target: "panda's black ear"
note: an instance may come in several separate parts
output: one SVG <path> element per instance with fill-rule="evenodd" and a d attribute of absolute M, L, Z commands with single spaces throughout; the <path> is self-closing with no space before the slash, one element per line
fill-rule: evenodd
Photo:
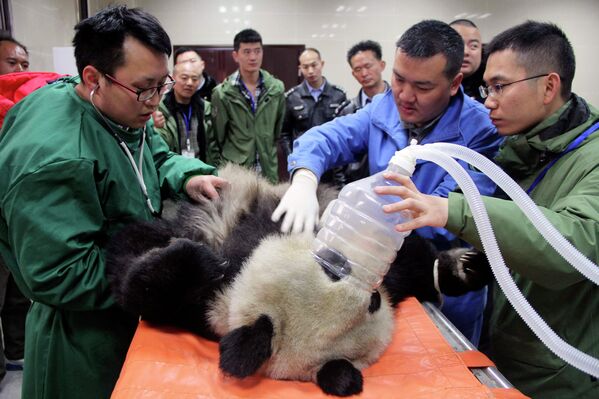
<path fill-rule="evenodd" d="M 269 359 L 272 353 L 271 342 L 274 332 L 274 328 L 271 320 L 267 315 L 262 315 L 253 325 L 243 326 L 233 330 L 221 338 L 219 345 L 220 357 L 219 365 L 221 369 L 225 374 L 239 378 L 244 378 L 252 375 L 257 372 L 264 362 Z"/>
<path fill-rule="evenodd" d="M 337 359 L 326 362 L 317 374 L 317 384 L 326 394 L 340 396 L 348 396 L 355 395 L 363 391 L 363 379 L 362 374 L 358 369 L 354 367 L 352 363 L 345 359 Z"/>
<path fill-rule="evenodd" d="M 380 309 L 381 305 L 381 296 L 378 290 L 371 295 L 371 301 L 368 309 L 369 313 L 374 313 Z"/>

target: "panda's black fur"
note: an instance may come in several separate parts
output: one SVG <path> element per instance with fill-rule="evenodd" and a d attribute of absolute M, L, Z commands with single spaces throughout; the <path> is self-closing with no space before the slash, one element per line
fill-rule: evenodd
<path fill-rule="evenodd" d="M 230 186 L 222 191 L 220 200 L 181 205 L 174 219 L 131 224 L 114 236 L 107 248 L 107 272 L 117 301 L 124 309 L 153 323 L 182 327 L 208 339 L 219 340 L 220 366 L 224 373 L 241 378 L 260 372 L 275 378 L 315 381 L 326 393 L 343 396 L 359 393 L 362 389 L 361 369 L 377 359 L 390 340 L 393 321 L 390 309 L 407 296 L 415 295 L 424 300 L 436 300 L 436 291 L 405 283 L 419 274 L 430 274 L 435 257 L 434 251 L 422 240 L 409 236 L 380 289 L 371 294 L 365 293 L 319 267 L 308 252 L 313 235 L 284 235 L 279 232 L 280 224 L 271 221 L 271 215 L 287 188 L 287 184 L 272 186 L 254 173 L 233 165 L 226 165 L 218 174 L 230 181 Z M 333 188 L 319 187 L 318 195 L 321 211 L 338 194 Z"/>

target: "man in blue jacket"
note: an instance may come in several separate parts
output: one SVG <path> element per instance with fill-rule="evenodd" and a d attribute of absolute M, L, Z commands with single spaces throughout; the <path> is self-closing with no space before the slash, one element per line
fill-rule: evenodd
<path fill-rule="evenodd" d="M 388 162 L 395 152 L 407 146 L 413 138 L 420 143 L 445 142 L 463 145 L 490 157 L 494 156 L 501 141 L 483 106 L 464 94 L 460 86 L 463 76 L 460 71 L 464 53 L 463 41 L 458 33 L 447 24 L 439 21 L 425 20 L 411 27 L 398 39 L 392 78 L 392 91 L 375 97 L 370 105 L 352 114 L 311 129 L 295 141 L 293 151 L 288 160 L 289 169 L 293 182 L 273 214 L 273 220 L 277 221 L 285 214 L 281 227 L 283 231 L 312 231 L 318 220 L 319 210 L 315 192 L 318 180 L 325 170 L 355 161 L 358 154 L 368 151 L 370 174 L 386 169 Z M 419 161 L 412 179 L 421 192 L 445 197 L 456 188 L 456 183 L 445 170 L 430 162 Z M 472 321 L 453 319 L 454 323 L 476 344 L 478 339 L 484 304 L 484 292 L 479 292 L 477 298 L 465 299 L 477 309 L 459 310 L 458 315 L 476 319 L 477 324 L 473 326 Z M 439 249 L 447 249 L 456 244 L 455 236 L 443 229 L 425 227 L 417 231 L 419 235 L 432 240 Z M 496 186 L 481 173 L 469 171 L 482 193 L 492 194 Z M 452 309 L 452 305 L 443 308 Z"/>

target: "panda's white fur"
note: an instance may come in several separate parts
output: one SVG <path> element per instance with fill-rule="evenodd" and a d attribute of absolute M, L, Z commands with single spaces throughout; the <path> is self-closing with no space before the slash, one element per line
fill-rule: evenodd
<path fill-rule="evenodd" d="M 308 234 L 284 236 L 271 236 L 261 242 L 233 282 L 217 296 L 209 312 L 209 320 L 218 335 L 222 336 L 234 329 L 252 324 L 262 315 L 268 315 L 274 324 L 274 335 L 272 341 L 272 355 L 262 369 L 265 374 L 275 379 L 316 380 L 316 374 L 327 361 L 340 358 L 349 360 L 356 368 L 361 369 L 374 362 L 389 344 L 393 328 L 393 313 L 388 299 L 384 293 L 380 308 L 372 314 L 368 311 L 371 301 L 371 293 L 357 288 L 346 280 L 332 281 L 315 261 L 310 253 L 310 246 L 314 236 Z"/>
<path fill-rule="evenodd" d="M 383 285 L 374 294 L 358 288 L 345 279 L 340 280 L 326 273 L 314 259 L 310 251 L 314 234 L 280 234 L 280 225 L 270 220 L 270 215 L 288 188 L 288 184 L 272 185 L 255 173 L 234 165 L 228 165 L 218 171 L 231 184 L 221 191 L 218 201 L 204 200 L 195 205 L 183 204 L 173 219 L 132 224 L 114 237 L 107 249 L 107 270 L 117 302 L 125 309 L 152 322 L 179 326 L 211 339 L 220 339 L 220 365 L 224 372 L 241 378 L 259 372 L 276 379 L 313 380 L 328 394 L 349 395 L 361 392 L 363 379 L 359 370 L 377 360 L 389 343 L 393 327 L 392 304 L 399 303 L 413 288 L 403 280 L 413 272 L 426 269 L 409 263 L 413 253 L 397 258 L 407 263 L 389 273 L 388 293 Z M 319 186 L 318 195 L 321 211 L 338 193 L 334 189 Z"/>
<path fill-rule="evenodd" d="M 237 225 L 241 216 L 250 212 L 254 201 L 263 201 L 270 198 L 282 198 L 289 185 L 288 183 L 272 185 L 254 172 L 235 164 L 229 163 L 219 170 L 219 176 L 227 180 L 229 184 L 222 188 L 219 198 L 215 200 L 201 199 L 198 205 L 185 214 L 182 228 L 190 229 L 189 233 L 196 237 L 201 236 L 201 240 L 218 249 Z M 332 192 L 329 197 L 335 196 Z"/>

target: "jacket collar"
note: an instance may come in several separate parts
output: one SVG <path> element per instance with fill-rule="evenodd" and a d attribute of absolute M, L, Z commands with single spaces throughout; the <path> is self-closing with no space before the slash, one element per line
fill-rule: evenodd
<path fill-rule="evenodd" d="M 177 108 L 177 104 L 173 89 L 164 95 L 163 102 L 164 104 L 171 114 L 175 114 Z M 199 91 L 196 91 L 189 102 L 194 110 L 198 109 L 203 100 Z"/>
<path fill-rule="evenodd" d="M 358 109 L 363 107 L 362 106 L 362 98 L 367 96 L 364 93 L 363 89 L 362 87 L 359 91 L 357 96 L 353 99 L 352 99 L 357 107 Z M 382 94 L 384 94 L 391 91 L 391 87 L 387 81 L 383 80 L 384 86 L 385 86 L 384 90 L 380 93 L 375 94 L 371 99 L 373 101 L 375 96 Z"/>
<path fill-rule="evenodd" d="M 270 73 L 263 69 L 260 69 L 260 72 L 265 89 L 264 90 L 263 96 L 281 93 L 284 93 L 284 91 L 281 87 L 280 91 L 275 84 L 275 78 Z M 238 88 L 235 83 L 237 77 L 238 71 L 235 71 L 234 73 L 228 76 L 222 84 L 222 90 L 223 94 L 228 95 L 233 95 L 234 97 L 243 98 L 243 96 Z"/>
<path fill-rule="evenodd" d="M 569 143 L 583 131 L 591 114 L 591 110 L 584 99 L 572 94 L 571 99 L 550 116 L 526 132 L 506 138 L 495 160 L 502 165 L 507 172 L 517 179 L 521 179 L 529 175 L 539 168 L 552 160 L 567 147 Z"/>
<path fill-rule="evenodd" d="M 304 80 L 301 84 L 298 85 L 298 93 L 299 93 L 301 97 L 311 97 L 312 99 L 312 95 L 310 92 L 307 81 Z M 330 86 L 326 78 L 325 77 L 324 82 L 324 83 L 322 87 L 322 91 L 319 95 L 328 95 L 328 90 Z"/>
<path fill-rule="evenodd" d="M 431 133 L 424 137 L 421 143 L 426 143 L 440 141 L 447 141 L 459 134 L 460 115 L 464 104 L 464 93 L 461 86 L 457 93 L 451 97 L 447 107 L 437 123 L 438 128 L 434 129 Z M 399 114 L 395 106 L 395 102 L 391 91 L 383 93 L 383 96 L 391 96 L 392 100 L 393 110 L 387 109 L 378 109 L 390 103 L 381 101 L 374 101 L 371 106 L 375 108 L 371 112 L 372 123 L 379 128 L 388 133 L 396 131 L 399 124 L 399 129 L 403 131 L 407 130 L 399 118 Z"/>

